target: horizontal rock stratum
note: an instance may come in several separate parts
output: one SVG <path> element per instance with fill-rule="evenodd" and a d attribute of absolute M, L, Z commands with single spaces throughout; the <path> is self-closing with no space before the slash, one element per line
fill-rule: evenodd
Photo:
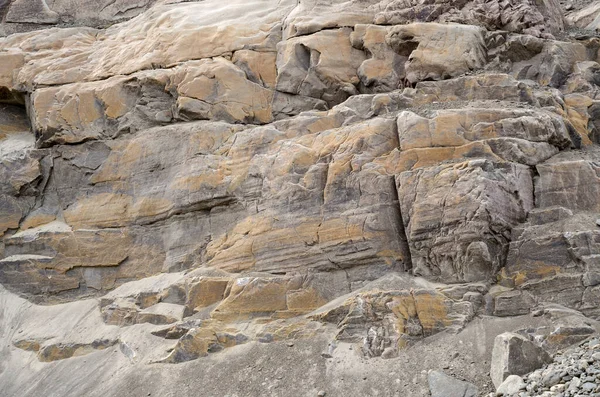
<path fill-rule="evenodd" d="M 550 356 L 600 331 L 600 35 L 600 2 L 578 0 L 565 5 L 555 0 L 280 0 L 197 0 L 0 0 L 0 396 L 283 396 L 372 396 L 487 395 L 511 375 L 521 376 L 550 360 Z M 535 353 L 526 369 L 509 360 Z"/>

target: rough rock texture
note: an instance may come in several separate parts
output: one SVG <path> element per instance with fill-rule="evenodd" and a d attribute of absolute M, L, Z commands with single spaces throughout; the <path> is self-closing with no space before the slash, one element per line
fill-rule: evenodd
<path fill-rule="evenodd" d="M 597 333 L 600 314 L 600 74 L 597 2 L 541 0 L 439 0 L 179 1 L 0 0 L 0 376 L 1 394 L 8 396 L 190 395 L 201 389 L 207 395 L 465 396 L 491 392 L 511 374 L 522 375 L 547 361 L 549 356 Z M 522 389 L 519 379 L 510 378 L 503 394 Z"/>
<path fill-rule="evenodd" d="M 491 373 L 490 373 L 492 380 L 497 388 L 501 386 L 506 379 L 511 375 L 523 375 L 536 369 L 551 361 L 551 357 L 542 349 L 521 335 L 509 333 L 504 333 L 496 337 L 492 354 Z"/>
<path fill-rule="evenodd" d="M 580 344 L 569 349 L 555 357 L 554 361 L 537 370 L 530 373 L 523 379 L 519 377 L 510 387 L 507 383 L 502 391 L 499 388 L 497 392 L 504 396 L 537 395 L 545 395 L 552 397 L 563 395 L 578 395 L 582 396 L 593 395 L 599 391 L 598 383 L 598 365 L 600 345 L 598 338 L 592 338 Z"/>

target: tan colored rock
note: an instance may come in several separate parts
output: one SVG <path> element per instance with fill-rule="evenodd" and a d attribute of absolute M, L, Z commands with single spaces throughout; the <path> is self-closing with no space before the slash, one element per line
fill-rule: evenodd
<path fill-rule="evenodd" d="M 358 93 L 356 86 L 359 81 L 357 70 L 365 58 L 364 53 L 352 47 L 350 41 L 351 29 L 345 28 L 344 29 L 326 30 L 307 36 L 291 38 L 278 44 L 278 53 L 277 66 L 278 74 L 276 86 L 277 91 L 322 99 L 331 105 L 338 104 L 351 95 Z"/>
<path fill-rule="evenodd" d="M 206 325 L 200 328 L 191 329 L 187 334 L 180 338 L 175 347 L 169 355 L 160 361 L 166 363 L 178 363 L 188 361 L 214 353 L 227 348 L 246 343 L 249 338 L 234 328 L 223 328 L 218 331 L 215 331 L 220 327 L 216 324 L 212 326 Z"/>
<path fill-rule="evenodd" d="M 8 52 L 4 52 L 0 53 L 0 83 L 1 101 L 9 100 L 8 93 L 9 89 L 12 88 L 15 80 L 15 72 L 19 70 L 24 64 L 24 54 L 19 51 L 12 51 Z"/>
<path fill-rule="evenodd" d="M 96 340 L 89 344 L 52 344 L 41 347 L 38 352 L 38 359 L 42 362 L 50 362 L 58 360 L 62 360 L 74 357 L 86 355 L 98 350 L 103 350 L 111 347 L 118 343 L 118 341 L 102 339 L 103 340 Z"/>
<path fill-rule="evenodd" d="M 39 299 L 60 300 L 60 296 L 72 293 L 92 293 L 113 288 L 119 284 L 119 280 L 150 276 L 160 270 L 164 260 L 164 254 L 156 253 L 156 248 L 135 242 L 138 237 L 135 233 L 119 230 L 91 230 L 73 231 L 63 223 L 56 221 L 48 224 L 17 233 L 5 240 L 4 255 L 5 266 L 0 269 L 0 276 L 4 285 L 28 296 L 38 296 Z M 30 254 L 33 252 L 50 253 L 45 255 Z M 84 285 L 83 291 L 72 291 Z"/>
<path fill-rule="evenodd" d="M 372 25 L 355 25 L 354 30 L 350 36 L 353 47 L 367 52 L 371 56 L 361 64 L 358 70 L 358 75 L 364 88 L 369 92 L 388 92 L 404 87 L 403 79 L 405 78 L 404 65 L 410 54 L 397 54 L 386 42 L 386 37 L 388 33 L 388 27 Z"/>
<path fill-rule="evenodd" d="M 20 226 L 20 230 L 25 230 L 38 227 L 52 222 L 56 220 L 56 214 L 49 213 L 42 211 L 33 211 L 24 219 Z"/>
<path fill-rule="evenodd" d="M 287 18 L 285 34 L 291 36 L 311 34 L 322 29 L 370 23 L 381 25 L 403 25 L 415 22 L 453 22 L 469 25 L 477 25 L 492 30 L 508 30 L 512 32 L 522 32 L 547 37 L 562 30 L 564 26 L 563 15 L 556 0 L 546 0 L 536 3 L 532 3 L 515 0 L 506 1 L 496 0 L 455 2 L 451 0 L 439 0 L 434 3 L 424 3 L 417 0 L 372 0 L 364 1 L 352 0 L 342 1 L 320 0 L 308 0 L 299 4 Z"/>
<path fill-rule="evenodd" d="M 246 73 L 247 79 L 254 83 L 260 84 L 266 88 L 274 89 L 275 87 L 277 75 L 276 64 L 277 52 L 261 52 L 249 50 L 239 50 L 234 53 L 231 60 L 235 65 Z"/>
<path fill-rule="evenodd" d="M 368 357 L 381 356 L 385 350 L 397 350 L 424 337 L 433 335 L 445 329 L 459 331 L 470 319 L 474 313 L 471 302 L 456 302 L 434 290 L 412 288 L 408 290 L 381 290 L 377 289 L 352 295 L 343 302 L 329 304 L 310 317 L 316 320 L 337 324 L 339 328 L 336 339 L 349 342 L 363 341 L 362 352 Z"/>
<path fill-rule="evenodd" d="M 226 298 L 219 304 L 211 314 L 211 317 L 221 320 L 231 320 L 273 315 L 278 316 L 288 316 L 311 311 L 325 303 L 321 293 L 311 286 L 311 281 L 300 276 L 290 277 L 269 278 L 259 277 L 254 278 L 248 277 L 236 279 L 229 287 Z M 291 313 L 285 314 L 286 310 Z"/>
<path fill-rule="evenodd" d="M 171 80 L 170 87 L 175 88 L 178 94 L 177 105 L 178 112 L 182 117 L 192 119 L 211 119 L 224 120 L 230 122 L 259 123 L 266 123 L 272 120 L 271 103 L 273 99 L 273 92 L 247 79 L 246 74 L 232 63 L 222 58 L 215 58 L 211 60 L 191 62 L 176 70 Z M 274 76 L 270 76 L 272 82 Z"/>
<path fill-rule="evenodd" d="M 58 29 L 41 33 L 28 33 L 18 37 L 12 37 L 0 45 L 0 50 L 11 48 L 24 54 L 26 62 L 14 84 L 27 86 L 64 84 L 79 81 L 91 81 L 118 75 L 128 75 L 141 70 L 152 69 L 157 66 L 170 67 L 180 62 L 196 59 L 215 57 L 239 50 L 251 49 L 260 51 L 273 50 L 275 42 L 280 34 L 280 23 L 296 2 L 288 1 L 275 4 L 262 0 L 251 3 L 236 0 L 227 4 L 227 19 L 220 18 L 224 5 L 215 0 L 199 2 L 156 6 L 134 19 L 101 31 L 85 28 L 74 28 L 70 31 Z M 51 52 L 43 51 L 52 48 Z"/>
<path fill-rule="evenodd" d="M 405 68 L 407 80 L 413 83 L 425 80 L 439 80 L 456 77 L 470 71 L 480 69 L 485 65 L 487 56 L 484 37 L 482 29 L 472 26 L 433 24 L 417 24 L 398 26 L 391 27 L 385 40 L 395 52 L 408 58 Z"/>
<path fill-rule="evenodd" d="M 472 108 L 474 109 L 444 110 L 436 112 L 434 117 L 426 118 L 407 111 L 400 114 L 398 118 L 398 127 L 401 151 L 399 163 L 412 163 L 409 169 L 418 166 L 431 166 L 446 160 L 478 156 L 491 158 L 495 155 L 506 160 L 532 165 L 545 161 L 562 149 L 569 147 L 571 142 L 567 128 L 562 118 L 551 113 L 530 110 L 484 109 Z M 437 147 L 457 147 L 454 151 L 442 150 Z M 423 148 L 436 148 L 431 150 L 413 150 Z M 480 145 L 483 140 L 484 146 Z"/>
<path fill-rule="evenodd" d="M 186 309 L 191 312 L 195 310 L 209 306 L 222 300 L 225 296 L 226 289 L 230 282 L 230 280 L 226 278 L 202 277 L 197 281 L 191 282 L 187 293 L 186 304 Z"/>
<path fill-rule="evenodd" d="M 591 132 L 588 126 L 590 123 L 590 116 L 588 112 L 588 108 L 593 105 L 593 100 L 585 95 L 577 94 L 569 94 L 571 95 L 566 95 L 564 99 L 567 110 L 567 116 L 578 134 L 582 145 L 589 145 L 593 143 L 590 138 Z"/>
<path fill-rule="evenodd" d="M 375 12 L 379 6 L 379 0 L 370 0 L 363 2 L 354 0 L 346 1 L 316 0 L 309 0 L 298 4 L 287 17 L 284 24 L 284 38 L 308 35 L 328 28 L 332 28 L 353 26 L 356 24 L 365 24 L 372 23 Z"/>
<path fill-rule="evenodd" d="M 180 121 L 201 120 L 220 120 L 232 123 L 243 123 L 266 124 L 281 114 L 287 116 L 322 106 L 317 99 L 298 104 L 291 109 L 285 107 L 273 108 L 274 90 L 263 86 L 264 82 L 248 69 L 248 65 L 237 58 L 233 59 L 241 68 L 225 58 L 217 57 L 212 59 L 188 62 L 175 68 L 141 72 L 128 76 L 117 76 L 98 82 L 80 83 L 36 90 L 32 98 L 33 126 L 42 145 L 46 146 L 58 143 L 77 143 L 89 140 L 114 138 L 124 133 L 134 132 L 154 126 Z M 269 87 L 274 84 L 274 75 L 269 76 L 270 70 L 262 71 L 267 77 Z M 267 63 L 275 61 L 272 56 L 262 60 Z M 255 55 L 254 63 L 259 62 L 256 58 L 262 55 Z"/>
<path fill-rule="evenodd" d="M 497 73 L 489 74 L 485 73 L 480 75 L 459 77 L 454 79 L 442 81 L 424 81 L 417 83 L 415 91 L 410 89 L 405 90 L 405 94 L 410 95 L 414 100 L 414 105 L 429 104 L 433 102 L 472 101 L 477 100 L 494 100 L 530 103 L 535 104 L 533 88 L 509 75 Z"/>

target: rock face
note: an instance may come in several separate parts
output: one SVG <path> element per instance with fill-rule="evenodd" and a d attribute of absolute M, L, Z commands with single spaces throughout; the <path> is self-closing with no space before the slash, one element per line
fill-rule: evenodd
<path fill-rule="evenodd" d="M 492 379 L 495 388 L 509 375 L 523 375 L 548 361 L 548 355 L 595 334 L 600 314 L 600 215 L 600 73 L 597 5 L 577 1 L 565 8 L 555 0 L 363 0 L 255 1 L 111 0 L 0 0 L 0 335 L 0 381 L 7 395 L 96 395 L 101 379 L 82 376 L 81 386 L 59 381 L 72 365 L 113 376 L 112 368 L 131 366 L 131 373 L 114 375 L 126 385 L 135 371 L 156 380 L 155 368 L 171 373 L 218 361 L 206 374 L 237 372 L 226 367 L 259 345 L 268 350 L 288 347 L 304 378 L 347 376 L 360 359 L 377 366 L 380 358 L 402 362 L 403 375 L 359 383 L 327 382 L 333 389 L 285 388 L 275 382 L 285 375 L 278 366 L 266 381 L 237 370 L 250 380 L 246 390 L 228 389 L 229 378 L 206 395 L 475 395 L 492 390 L 487 369 L 494 338 L 499 334 L 493 356 Z M 453 340 L 456 355 L 441 351 L 433 369 L 428 344 Z M 468 360 L 458 351 L 464 334 L 475 335 L 469 342 L 477 360 Z M 295 344 L 304 344 L 319 362 L 308 370 Z M 157 394 L 140 386 L 110 389 L 117 395 Z M 505 394 L 524 386 L 513 377 Z M 63 389 L 47 387 L 46 378 L 65 385 Z M 17 376 L 11 368 L 26 368 L 31 372 Z M 453 359 L 470 368 L 460 373 Z M 25 390 L 29 379 L 41 379 Z"/>

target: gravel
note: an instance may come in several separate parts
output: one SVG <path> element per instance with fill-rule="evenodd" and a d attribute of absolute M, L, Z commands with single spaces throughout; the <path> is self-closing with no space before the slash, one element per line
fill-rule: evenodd
<path fill-rule="evenodd" d="M 596 337 L 583 342 L 576 347 L 557 354 L 554 358 L 554 362 L 523 377 L 523 383 L 520 391 L 511 394 L 493 393 L 488 396 L 523 397 L 532 397 L 536 396 L 551 397 L 567 397 L 590 396 L 600 397 L 600 338 Z"/>

